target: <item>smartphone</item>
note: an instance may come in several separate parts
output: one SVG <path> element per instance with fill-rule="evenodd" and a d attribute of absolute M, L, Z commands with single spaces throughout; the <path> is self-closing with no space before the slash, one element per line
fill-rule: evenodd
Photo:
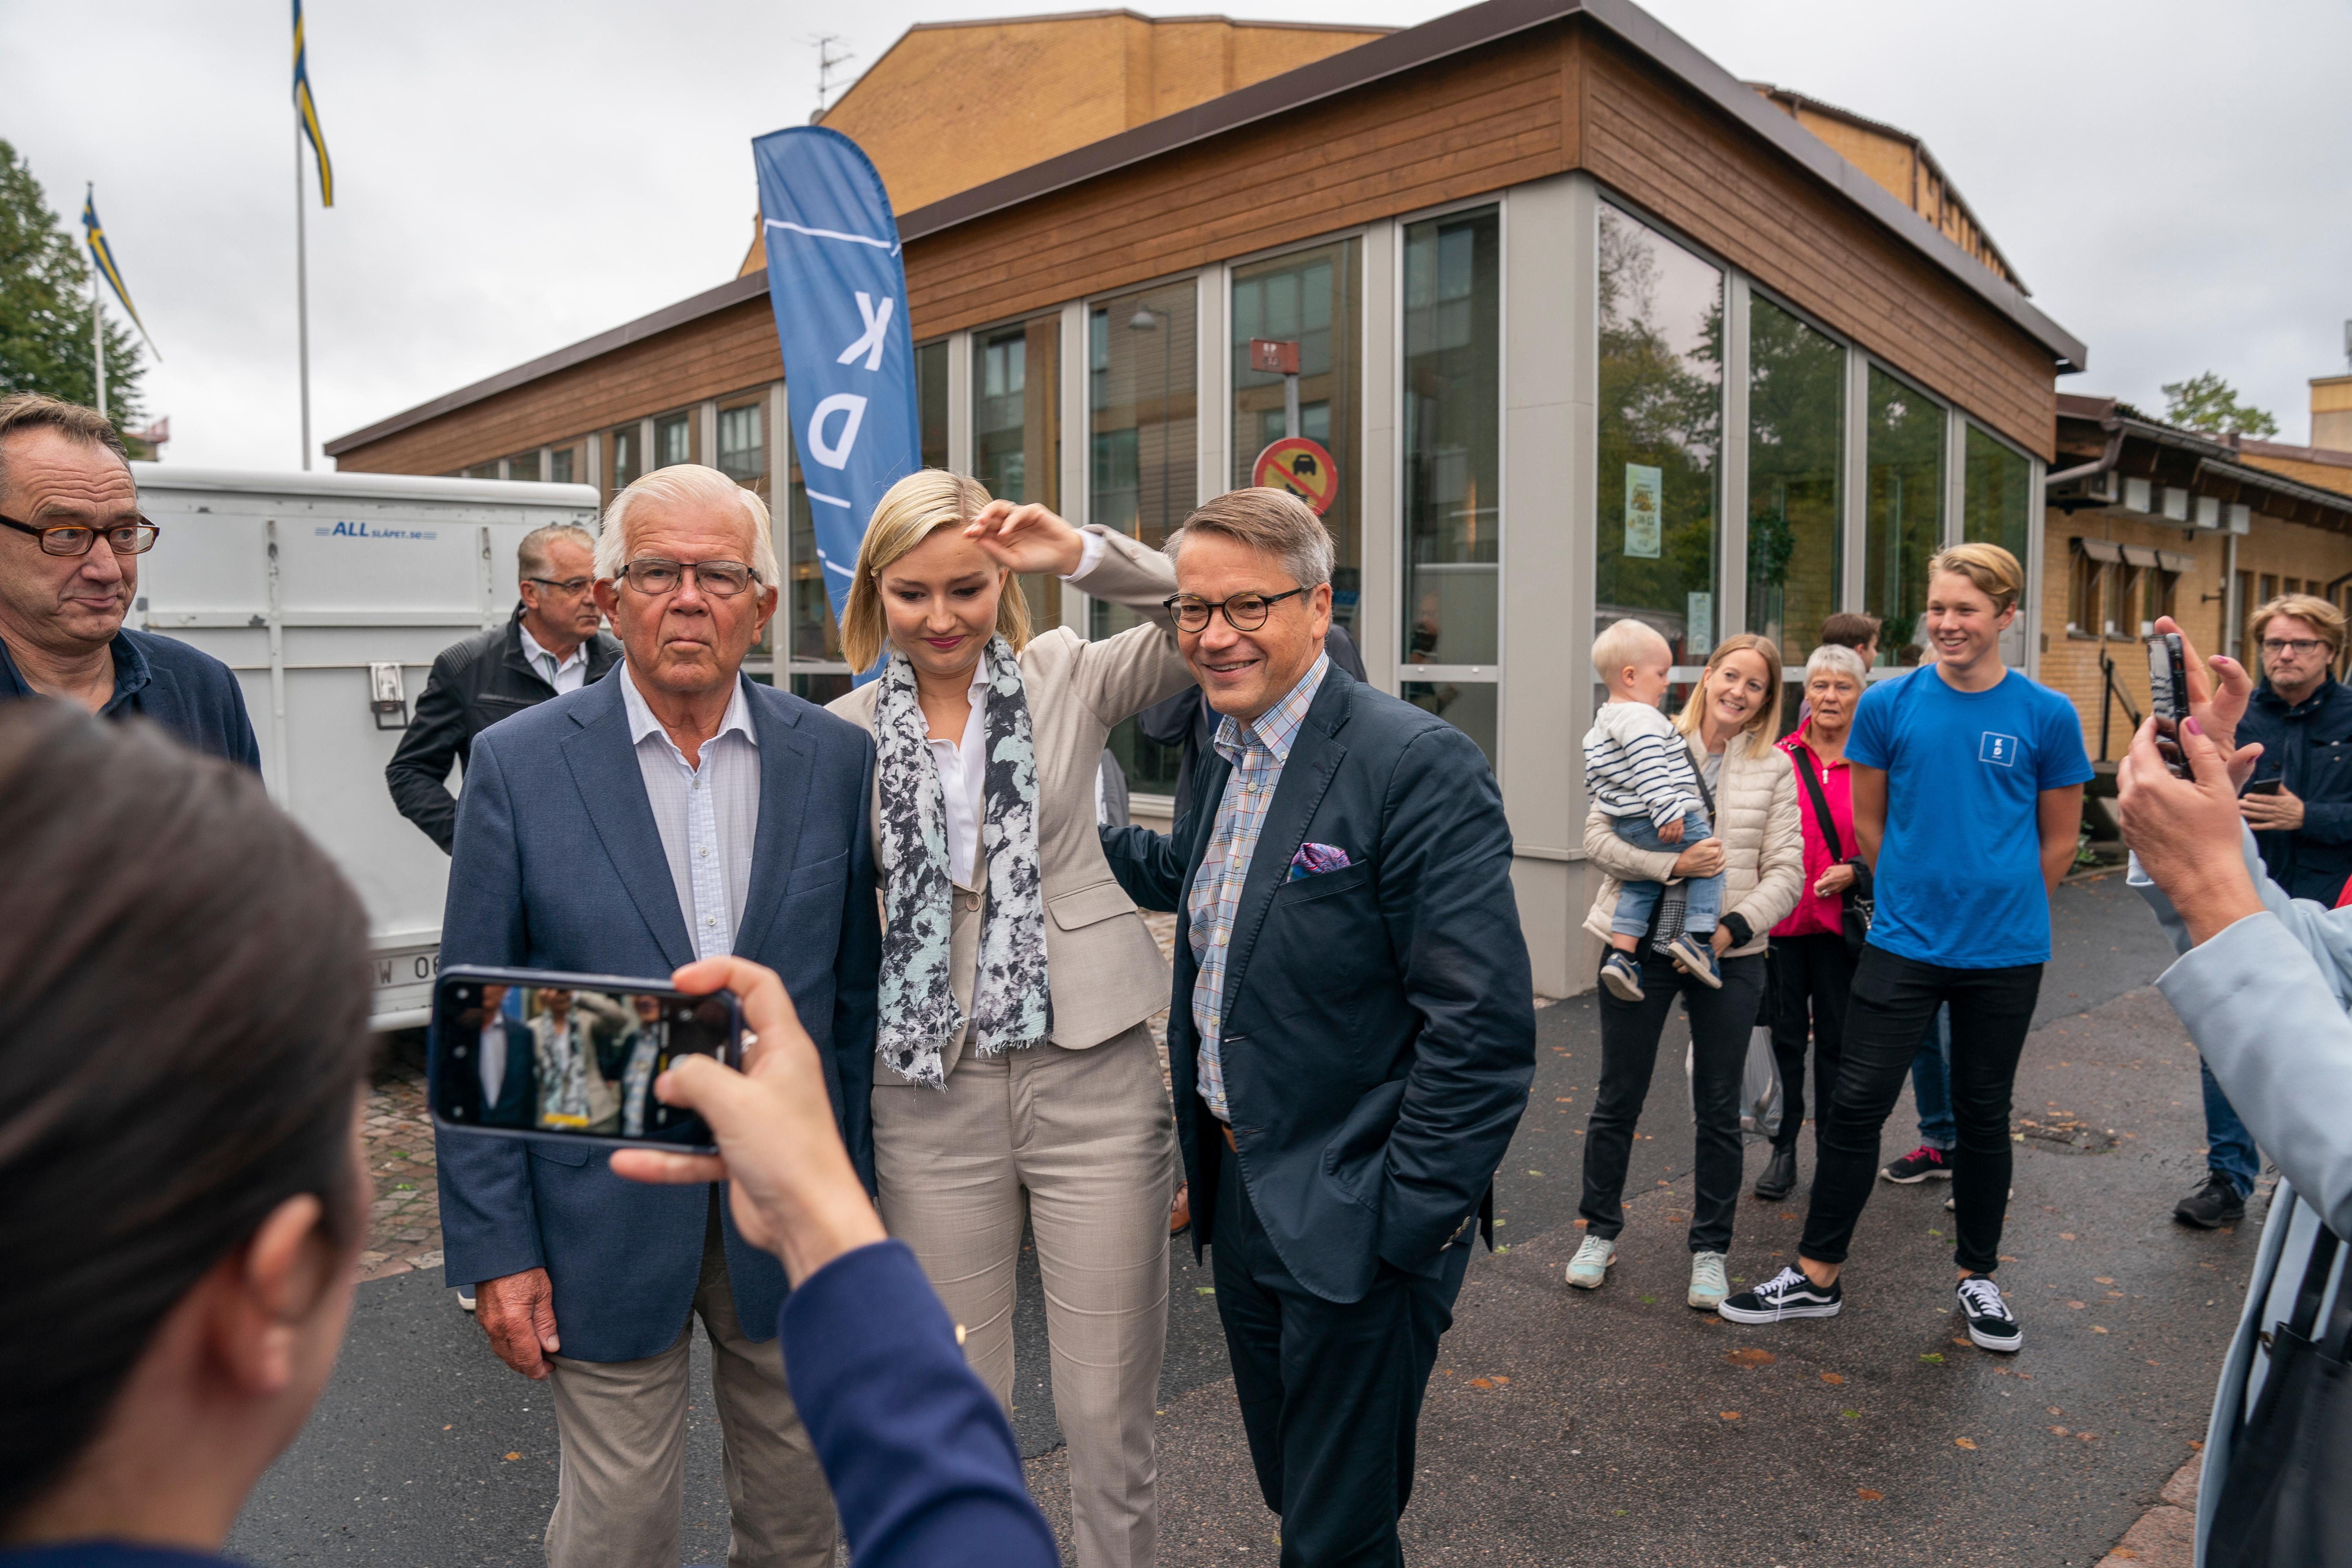
<path fill-rule="evenodd" d="M 438 975 L 428 1042 L 428 1099 L 436 1121 L 453 1128 L 533 1139 L 552 1139 L 619 1148 L 647 1146 L 704 1153 L 716 1152 L 710 1130 L 698 1114 L 664 1105 L 652 1092 L 653 1079 L 680 1057 L 699 1054 L 740 1068 L 743 1030 L 740 1000 L 730 990 L 689 996 L 659 981 L 519 969 L 453 967 Z"/>
<path fill-rule="evenodd" d="M 2280 793 L 2283 784 L 2283 777 L 2275 777 L 2250 782 L 2242 792 L 2243 795 L 2275 795 Z"/>
<path fill-rule="evenodd" d="M 2189 695 L 2183 640 L 2178 633 L 2159 633 L 2147 639 L 2152 710 L 2156 721 L 2158 751 L 2176 777 L 2188 778 L 2191 773 L 2179 742 L 2179 722 L 2188 716 Z"/>

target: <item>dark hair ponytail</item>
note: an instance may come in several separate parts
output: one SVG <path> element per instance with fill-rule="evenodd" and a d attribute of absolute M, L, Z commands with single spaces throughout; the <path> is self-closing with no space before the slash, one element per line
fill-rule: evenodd
<path fill-rule="evenodd" d="M 249 772 L 184 751 L 152 728 L 109 725 L 58 702 L 32 699 L 0 704 L 0 1523 L 57 1483 L 94 1436 L 161 1321 L 196 1281 L 289 1195 L 319 1194 L 331 1237 L 344 1242 L 365 1220 L 349 1149 L 355 1095 L 368 1063 L 365 914 L 326 856 L 272 805 Z"/>

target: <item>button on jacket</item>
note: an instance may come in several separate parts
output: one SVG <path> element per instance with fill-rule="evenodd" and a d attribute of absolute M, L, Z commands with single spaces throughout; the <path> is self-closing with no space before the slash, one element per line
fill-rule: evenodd
<path fill-rule="evenodd" d="M 2352 874 L 2352 689 L 2330 677 L 2305 700 L 2289 707 L 2265 679 L 2256 692 L 2237 731 L 2237 742 L 2261 742 L 2264 748 L 2253 778 L 2283 779 L 2285 789 L 2305 801 L 2305 823 L 2300 830 L 2256 833 L 2255 841 L 2269 874 L 2293 896 L 2333 905 Z"/>
<path fill-rule="evenodd" d="M 492 724 L 555 697 L 558 689 L 528 658 L 523 644 L 520 604 L 506 626 L 472 636 L 441 651 L 415 703 L 411 721 L 386 768 L 386 781 L 396 807 L 446 853 L 451 849 L 457 814 L 457 801 L 446 785 L 452 765 L 468 759 L 474 737 Z M 599 681 L 621 656 L 618 642 L 601 632 L 583 646 L 586 660 L 583 684 Z"/>

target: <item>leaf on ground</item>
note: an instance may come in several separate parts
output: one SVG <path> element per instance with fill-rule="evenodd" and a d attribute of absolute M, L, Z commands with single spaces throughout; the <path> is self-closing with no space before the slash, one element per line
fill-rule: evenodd
<path fill-rule="evenodd" d="M 2095 1277 L 2095 1282 L 2104 1285 L 2113 1286 L 2116 1282 L 2112 1277 Z"/>
<path fill-rule="evenodd" d="M 1884 1494 L 1877 1490 L 1866 1488 L 1858 1488 L 1856 1495 L 1859 1500 L 1869 1501 L 1883 1500 Z"/>
<path fill-rule="evenodd" d="M 1196 1294 L 1206 1297 L 1213 1297 L 1216 1294 L 1215 1288 L 1212 1287 L 1195 1287 Z"/>
<path fill-rule="evenodd" d="M 1919 1359 L 1923 1362 L 1931 1363 L 1941 1364 L 1944 1359 L 1940 1352 L 1927 1352 L 1920 1355 Z"/>
<path fill-rule="evenodd" d="M 2109 1556 L 2136 1561 L 2140 1559 L 2140 1553 L 2136 1550 L 2119 1545 L 2110 1549 Z"/>
<path fill-rule="evenodd" d="M 1640 1299 L 1643 1303 L 1647 1304 L 1654 1304 L 1657 1299 L 1654 1295 L 1643 1295 Z"/>
<path fill-rule="evenodd" d="M 1485 1390 L 1491 1390 L 1497 1386 L 1492 1379 L 1484 1376 L 1469 1380 L 1469 1386 Z"/>
<path fill-rule="evenodd" d="M 2063 1437 L 2069 1436 L 2073 1435 L 2068 1428 L 2063 1426 L 2052 1426 L 2047 1429 L 2053 1434 Z"/>
<path fill-rule="evenodd" d="M 1842 1416 L 1848 1419 L 1860 1419 L 1860 1413 L 1856 1410 L 1848 1408 L 1841 1411 Z"/>
<path fill-rule="evenodd" d="M 1824 1373 L 1820 1374 L 1820 1380 L 1826 1384 L 1833 1385 L 1839 1385 L 1843 1384 L 1845 1380 L 1842 1374 L 1832 1373 Z"/>
<path fill-rule="evenodd" d="M 2047 1413 L 2054 1416 L 2063 1416 L 2064 1413 L 2063 1408 L 2053 1405 L 2046 1407 Z"/>
<path fill-rule="evenodd" d="M 2060 1239 L 2072 1242 L 2078 1239 L 2075 1233 L 2060 1233 Z"/>
<path fill-rule="evenodd" d="M 522 1457 L 520 1451 L 510 1451 L 504 1456 L 504 1459 L 508 1461 L 517 1461 Z"/>
<path fill-rule="evenodd" d="M 1721 1419 L 1727 1422 L 1736 1422 L 1741 1418 L 1740 1413 L 1732 1411 L 1725 1411 L 1720 1413 Z"/>
<path fill-rule="evenodd" d="M 2078 1439 L 2084 1442 L 2092 1442 L 2096 1440 L 2096 1434 L 2090 1431 L 2082 1431 L 2075 1434 Z"/>
<path fill-rule="evenodd" d="M 1972 1342 L 1964 1336 L 1955 1336 L 1951 1341 L 1956 1346 L 1968 1347 Z"/>
<path fill-rule="evenodd" d="M 2070 1309 L 2078 1310 L 2083 1310 L 2086 1307 L 2086 1303 L 2081 1300 L 2069 1300 L 2066 1304 Z"/>
<path fill-rule="evenodd" d="M 2110 1331 L 2105 1327 L 2093 1324 L 2091 1331 L 2099 1334 L 2108 1334 Z"/>
<path fill-rule="evenodd" d="M 1955 1438 L 1955 1446 L 1973 1452 L 1979 1447 L 1973 1439 L 1963 1436 Z"/>
<path fill-rule="evenodd" d="M 1758 1347 L 1748 1347 L 1729 1352 L 1725 1358 L 1727 1364 L 1752 1368 L 1773 1364 L 1778 1359 L 1773 1353 Z"/>
<path fill-rule="evenodd" d="M 442 1430 L 446 1432 L 453 1429 L 452 1425 L 445 1425 Z"/>
<path fill-rule="evenodd" d="M 1532 1177 L 1542 1178 L 1546 1173 L 1541 1171 L 1530 1169 L 1527 1171 L 1527 1174 Z"/>

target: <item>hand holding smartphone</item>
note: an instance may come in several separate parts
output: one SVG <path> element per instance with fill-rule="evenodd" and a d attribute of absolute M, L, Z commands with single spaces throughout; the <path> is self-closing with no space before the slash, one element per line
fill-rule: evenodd
<path fill-rule="evenodd" d="M 2189 715 L 2189 692 L 2183 641 L 2179 633 L 2158 633 L 2147 640 L 2152 709 L 2156 725 L 2158 752 L 2173 775 L 2186 780 L 2192 774 L 2179 742 L 2179 722 Z"/>

